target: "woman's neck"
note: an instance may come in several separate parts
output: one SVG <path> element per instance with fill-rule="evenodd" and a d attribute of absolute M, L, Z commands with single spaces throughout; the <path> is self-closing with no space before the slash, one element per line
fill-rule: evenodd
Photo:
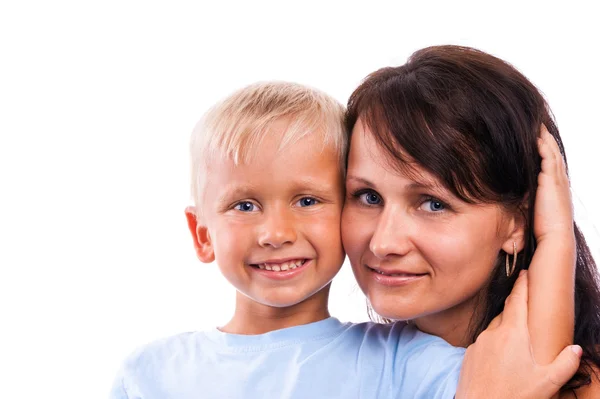
<path fill-rule="evenodd" d="M 218 329 L 227 333 L 249 335 L 261 334 L 280 329 L 302 325 L 326 319 L 330 316 L 328 309 L 328 298 L 330 286 L 328 285 L 316 294 L 302 302 L 288 307 L 275 307 L 262 304 L 257 302 L 238 292 L 236 294 L 236 305 L 234 315 L 228 323 Z"/>
<path fill-rule="evenodd" d="M 472 343 L 472 334 L 470 328 L 474 314 L 477 308 L 478 298 L 474 297 L 458 305 L 443 311 L 413 320 L 419 330 L 442 338 L 452 345 L 458 347 L 466 347 Z"/>

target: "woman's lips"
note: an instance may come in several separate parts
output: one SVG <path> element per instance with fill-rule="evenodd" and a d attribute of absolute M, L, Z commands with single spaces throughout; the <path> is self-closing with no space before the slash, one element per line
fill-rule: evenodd
<path fill-rule="evenodd" d="M 424 278 L 428 273 L 412 273 L 400 270 L 385 270 L 372 268 L 366 265 L 365 266 L 367 270 L 370 275 L 377 283 L 388 286 L 402 286 L 410 284 L 418 281 Z"/>

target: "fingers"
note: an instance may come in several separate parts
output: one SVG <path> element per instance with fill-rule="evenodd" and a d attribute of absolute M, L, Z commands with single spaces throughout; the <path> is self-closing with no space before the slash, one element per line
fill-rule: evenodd
<path fill-rule="evenodd" d="M 528 280 L 526 271 L 522 270 L 517 279 L 511 293 L 505 302 L 501 323 L 511 323 L 515 325 L 527 325 L 527 320 L 528 314 L 527 310 L 528 302 Z"/>
<path fill-rule="evenodd" d="M 492 320 L 486 329 L 488 331 L 496 328 L 500 325 L 502 321 L 502 317 L 503 313 L 500 313 Z"/>
<path fill-rule="evenodd" d="M 581 347 L 577 345 L 572 345 L 567 347 L 566 347 L 548 367 L 548 371 L 547 378 L 548 378 L 547 391 L 549 397 L 557 393 L 560 388 L 569 381 L 579 368 L 582 351 Z"/>
<path fill-rule="evenodd" d="M 556 140 L 550 133 L 547 129 L 545 125 L 541 124 L 540 137 L 545 144 L 546 144 L 551 156 L 556 159 L 562 159 L 562 155 L 560 149 Z"/>
<path fill-rule="evenodd" d="M 557 142 L 554 137 L 550 134 L 545 125 L 542 124 L 540 130 L 540 136 L 538 140 L 538 150 L 542 159 L 542 171 L 555 176 L 559 175 L 566 170 L 565 162 Z"/>

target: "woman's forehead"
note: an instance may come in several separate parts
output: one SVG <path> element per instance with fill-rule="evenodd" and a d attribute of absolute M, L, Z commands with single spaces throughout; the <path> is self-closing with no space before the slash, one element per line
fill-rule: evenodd
<path fill-rule="evenodd" d="M 349 160 L 348 168 L 357 171 L 357 169 L 385 169 L 386 172 L 411 181 L 417 185 L 443 188 L 441 180 L 431 173 L 423 166 L 418 163 L 405 151 L 399 146 L 397 150 L 398 157 L 391 154 L 383 148 L 382 144 L 378 143 L 376 138 L 367 127 L 361 127 L 355 130 L 351 138 Z"/>

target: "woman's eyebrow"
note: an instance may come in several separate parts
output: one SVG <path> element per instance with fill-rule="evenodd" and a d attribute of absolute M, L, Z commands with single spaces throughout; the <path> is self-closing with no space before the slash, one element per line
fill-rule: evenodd
<path fill-rule="evenodd" d="M 429 191 L 436 195 L 440 195 L 446 197 L 449 199 L 458 199 L 448 188 L 441 184 L 435 181 L 415 181 L 405 186 L 406 191 Z"/>
<path fill-rule="evenodd" d="M 347 181 L 353 181 L 372 187 L 375 185 L 370 181 L 364 178 L 352 175 L 348 175 L 346 178 Z"/>
<path fill-rule="evenodd" d="M 425 189 L 436 190 L 440 190 L 444 188 L 440 185 L 435 183 L 427 182 L 412 182 L 404 187 L 408 190 L 418 190 Z"/>
<path fill-rule="evenodd" d="M 404 186 L 405 189 L 413 191 L 423 189 L 429 189 L 439 191 L 448 191 L 444 187 L 438 183 L 431 181 L 414 181 L 409 183 Z M 352 175 L 348 175 L 346 180 L 350 181 L 354 181 L 365 185 L 373 187 L 374 183 L 367 179 L 362 177 Z"/>

